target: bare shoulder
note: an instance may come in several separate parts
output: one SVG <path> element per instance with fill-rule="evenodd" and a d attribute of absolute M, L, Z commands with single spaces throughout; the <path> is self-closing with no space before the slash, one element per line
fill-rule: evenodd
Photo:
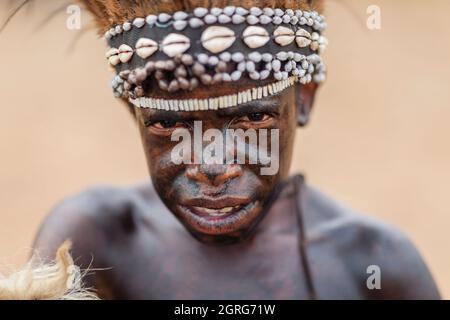
<path fill-rule="evenodd" d="M 66 240 L 72 241 L 76 259 L 80 258 L 88 263 L 92 257 L 100 258 L 105 251 L 103 247 L 114 245 L 114 241 L 124 240 L 127 234 L 134 232 L 137 223 L 148 207 L 158 208 L 163 206 L 150 183 L 129 187 L 101 186 L 94 187 L 67 198 L 62 201 L 52 209 L 43 222 L 36 236 L 33 247 L 43 259 L 52 259 L 57 247 Z"/>
<path fill-rule="evenodd" d="M 322 252 L 329 250 L 331 256 L 335 258 L 342 269 L 340 274 L 347 274 L 356 280 L 355 285 L 357 290 L 370 298 L 393 299 L 440 299 L 439 293 L 435 283 L 426 265 L 418 251 L 413 244 L 403 232 L 387 223 L 373 217 L 356 212 L 338 203 L 312 187 L 306 187 L 304 196 L 305 220 L 307 227 L 307 236 L 312 248 L 322 248 Z M 381 283 L 381 289 L 367 289 L 367 278 L 374 272 L 379 272 Z M 319 256 L 318 260 L 325 259 Z"/>

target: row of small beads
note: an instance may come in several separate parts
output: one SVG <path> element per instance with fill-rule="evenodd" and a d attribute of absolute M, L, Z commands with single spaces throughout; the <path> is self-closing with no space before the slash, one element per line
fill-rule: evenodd
<path fill-rule="evenodd" d="M 223 109 L 233 107 L 270 96 L 276 95 L 295 84 L 299 79 L 293 76 L 287 79 L 263 86 L 258 87 L 239 92 L 239 93 L 230 95 L 206 99 L 187 99 L 183 100 L 173 99 L 162 99 L 143 97 L 134 99 L 130 97 L 129 101 L 138 108 L 147 108 L 170 111 L 199 111 Z"/>
<path fill-rule="evenodd" d="M 194 9 L 192 13 L 181 11 L 176 12 L 172 15 L 165 13 L 161 13 L 157 15 L 149 15 L 145 18 L 141 17 L 135 18 L 132 22 L 128 21 L 120 25 L 117 25 L 106 32 L 104 37 L 108 40 L 115 36 L 124 32 L 130 31 L 133 27 L 137 28 L 141 28 L 147 25 L 151 27 L 167 27 L 173 24 L 174 30 L 183 31 L 188 25 L 192 28 L 198 28 L 207 25 L 219 23 L 220 24 L 228 24 L 226 23 L 240 24 L 245 22 L 251 25 L 260 24 L 267 24 L 271 23 L 276 24 L 288 24 L 312 27 L 316 31 L 323 31 L 327 25 L 323 16 L 314 11 L 306 11 L 289 9 L 285 10 L 279 9 L 253 7 L 248 10 L 242 7 L 228 6 L 222 9 L 215 7 L 210 9 L 199 7 Z"/>

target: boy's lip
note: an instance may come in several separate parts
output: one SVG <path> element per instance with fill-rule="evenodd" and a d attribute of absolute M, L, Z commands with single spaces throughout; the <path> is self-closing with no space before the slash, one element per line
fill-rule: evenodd
<path fill-rule="evenodd" d="M 197 209 L 206 209 L 206 211 L 211 210 L 221 210 L 225 208 L 230 208 L 243 207 L 247 205 L 253 201 L 249 197 L 236 196 L 226 196 L 224 197 L 202 197 L 187 199 L 180 202 L 180 205 L 183 206 L 192 208 Z"/>
<path fill-rule="evenodd" d="M 202 219 L 206 219 L 210 221 L 222 221 L 231 216 L 243 216 L 253 206 L 254 202 L 252 202 L 250 198 L 246 197 L 227 196 L 225 197 L 221 197 L 213 198 L 209 197 L 197 198 L 193 198 L 183 201 L 180 205 L 181 209 L 187 213 L 197 216 Z"/>
<path fill-rule="evenodd" d="M 224 217 L 235 213 L 242 209 L 245 206 L 239 205 L 235 206 L 228 206 L 226 207 L 213 209 L 204 207 L 189 207 L 190 210 L 194 213 L 200 216 L 207 217 Z"/>
<path fill-rule="evenodd" d="M 206 227 L 207 226 L 211 228 L 218 227 L 220 224 L 222 227 L 234 225 L 238 225 L 249 213 L 252 213 L 257 206 L 258 201 L 251 201 L 244 204 L 239 204 L 235 206 L 229 206 L 230 202 L 229 202 L 224 206 L 215 205 L 215 208 L 179 205 L 179 209 L 186 215 L 191 217 L 198 223 Z"/>

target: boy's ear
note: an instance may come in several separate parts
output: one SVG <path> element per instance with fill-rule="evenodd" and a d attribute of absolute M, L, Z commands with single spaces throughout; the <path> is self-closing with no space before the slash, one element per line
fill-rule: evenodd
<path fill-rule="evenodd" d="M 311 82 L 305 85 L 301 84 L 297 84 L 297 87 L 295 91 L 295 100 L 297 115 L 297 120 L 298 126 L 305 126 L 308 124 L 314 103 L 315 97 L 319 84 Z"/>

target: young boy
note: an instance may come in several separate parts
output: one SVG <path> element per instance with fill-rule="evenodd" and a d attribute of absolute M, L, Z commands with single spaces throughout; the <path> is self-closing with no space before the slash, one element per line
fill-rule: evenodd
<path fill-rule="evenodd" d="M 105 187 L 89 190 L 66 200 L 56 207 L 44 223 L 36 239 L 35 248 L 48 257 L 65 239 L 71 239 L 76 262 L 85 267 L 104 268 L 87 279 L 89 285 L 97 288 L 100 298 L 156 299 L 438 299 L 439 294 L 430 273 L 413 245 L 396 229 L 344 207 L 306 184 L 301 176 L 288 177 L 296 127 L 307 125 L 318 86 L 324 80 L 325 68 L 319 54 L 327 45 L 322 33 L 326 24 L 321 14 L 322 1 L 222 1 L 82 1 L 95 17 L 99 29 L 108 42 L 107 58 L 118 74 L 113 81 L 114 93 L 130 107 L 140 131 L 152 182 L 129 188 Z"/>

